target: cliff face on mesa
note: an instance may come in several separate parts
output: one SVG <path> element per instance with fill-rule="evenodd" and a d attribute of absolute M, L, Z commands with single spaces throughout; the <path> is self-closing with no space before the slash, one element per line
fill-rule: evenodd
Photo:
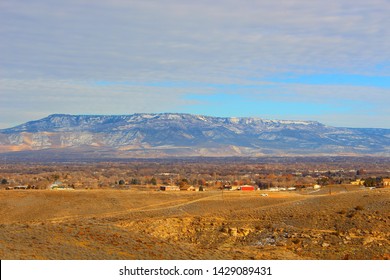
<path fill-rule="evenodd" d="M 317 122 L 309 121 L 295 121 L 267 120 L 256 118 L 223 118 L 184 114 L 175 114 L 165 113 L 160 114 L 106 115 L 69 115 L 55 114 L 39 120 L 28 122 L 12 128 L 0 130 L 0 152 L 29 151 L 62 152 L 89 153 L 94 156 L 127 157 L 141 156 L 152 157 L 177 156 L 234 156 L 293 155 L 390 155 L 390 129 L 346 128 L 330 127 Z"/>

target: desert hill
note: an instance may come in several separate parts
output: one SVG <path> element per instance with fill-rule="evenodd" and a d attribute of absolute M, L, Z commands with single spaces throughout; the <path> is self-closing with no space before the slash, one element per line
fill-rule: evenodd
<path fill-rule="evenodd" d="M 272 193 L 263 198 L 259 192 L 248 193 L 211 191 L 207 192 L 147 192 L 108 190 L 93 191 L 87 190 L 63 191 L 38 190 L 24 191 L 0 191 L 0 234 L 1 240 L 0 253 L 1 259 L 229 259 L 385 259 L 389 259 L 389 224 L 390 218 L 389 189 L 368 190 L 349 186 L 347 190 L 333 188 L 332 195 L 288 192 Z"/>

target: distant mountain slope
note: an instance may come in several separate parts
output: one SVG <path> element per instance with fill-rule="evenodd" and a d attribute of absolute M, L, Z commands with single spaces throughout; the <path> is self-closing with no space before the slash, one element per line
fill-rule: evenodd
<path fill-rule="evenodd" d="M 176 156 L 241 156 L 282 155 L 355 155 L 368 154 L 385 156 L 390 155 L 390 129 L 350 128 L 340 128 L 327 126 L 315 121 L 297 121 L 267 120 L 256 118 L 224 118 L 185 114 L 163 113 L 165 114 L 141 114 L 108 116 L 104 115 L 69 115 L 55 114 L 39 120 L 33 121 L 11 128 L 0 130 L 0 152 L 45 150 L 46 155 L 52 150 L 57 152 L 76 151 L 80 153 L 93 153 L 95 157 L 102 154 L 116 157 L 148 156 L 153 157 Z"/>

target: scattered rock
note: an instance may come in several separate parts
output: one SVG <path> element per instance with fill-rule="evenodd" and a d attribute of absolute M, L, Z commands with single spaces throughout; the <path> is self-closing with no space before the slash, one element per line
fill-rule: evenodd
<path fill-rule="evenodd" d="M 228 231 L 229 235 L 235 237 L 239 234 L 238 233 L 237 228 L 229 228 Z"/>
<path fill-rule="evenodd" d="M 375 238 L 371 236 L 369 236 L 363 239 L 363 246 L 366 246 L 371 243 L 375 241 Z"/>
<path fill-rule="evenodd" d="M 293 243 L 297 245 L 301 243 L 301 240 L 297 239 L 293 239 L 292 242 Z"/>
<path fill-rule="evenodd" d="M 247 228 L 241 228 L 239 229 L 238 229 L 237 233 L 242 236 L 246 236 L 250 234 L 251 233 L 251 229 Z"/>

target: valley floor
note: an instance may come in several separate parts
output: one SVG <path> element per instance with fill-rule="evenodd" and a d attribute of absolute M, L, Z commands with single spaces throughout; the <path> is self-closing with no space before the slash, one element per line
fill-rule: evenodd
<path fill-rule="evenodd" d="M 0 191 L 0 259 L 7 259 L 142 259 L 306 259 L 390 259 L 390 189 L 346 189 L 332 189 L 332 195 L 326 190 L 314 193 L 290 192 L 268 192 L 268 196 L 261 196 L 262 191 L 250 192 L 227 191 L 191 192 L 173 192 L 118 190 L 91 190 L 57 191 L 42 190 Z"/>

